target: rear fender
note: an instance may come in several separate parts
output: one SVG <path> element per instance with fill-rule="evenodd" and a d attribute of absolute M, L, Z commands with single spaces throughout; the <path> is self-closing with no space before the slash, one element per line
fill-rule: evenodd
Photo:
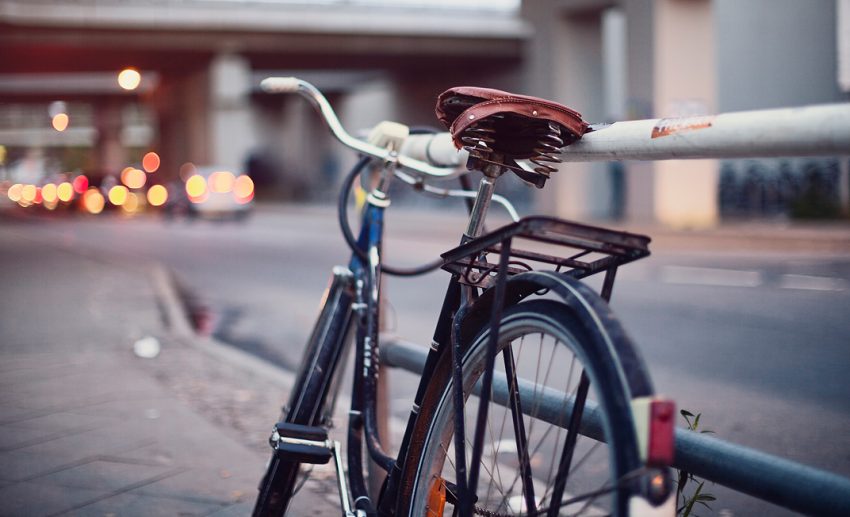
<path fill-rule="evenodd" d="M 620 367 L 629 387 L 632 398 L 651 396 L 654 390 L 642 358 L 611 311 L 607 303 L 591 288 L 566 274 L 547 271 L 531 271 L 512 276 L 506 282 L 504 308 L 520 303 L 527 298 L 548 293 L 554 294 L 572 308 L 583 323 L 590 336 L 600 344 L 609 347 L 614 355 L 620 359 Z M 461 338 L 467 342 L 473 338 L 476 331 L 491 318 L 495 289 L 487 289 L 473 304 L 458 312 L 457 317 L 462 318 Z"/>

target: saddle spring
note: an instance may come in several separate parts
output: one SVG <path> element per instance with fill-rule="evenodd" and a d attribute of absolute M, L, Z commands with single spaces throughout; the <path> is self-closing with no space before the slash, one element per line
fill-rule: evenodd
<path fill-rule="evenodd" d="M 551 164 L 558 164 L 562 162 L 561 156 L 561 151 L 565 144 L 561 136 L 561 129 L 556 123 L 549 121 L 545 127 L 540 127 L 536 132 L 537 144 L 533 149 L 534 155 L 528 160 L 535 165 L 534 171 L 548 178 L 552 172 L 558 169 Z"/>
<path fill-rule="evenodd" d="M 461 137 L 463 148 L 469 152 L 470 156 L 486 162 L 491 160 L 490 158 L 494 151 L 493 146 L 495 139 L 494 119 L 502 117 L 497 115 L 485 120 L 481 120 L 465 129 Z"/>

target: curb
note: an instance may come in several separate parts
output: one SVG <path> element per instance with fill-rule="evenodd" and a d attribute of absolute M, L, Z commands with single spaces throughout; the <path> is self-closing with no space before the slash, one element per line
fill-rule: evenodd
<path fill-rule="evenodd" d="M 149 270 L 157 300 L 165 317 L 165 323 L 170 332 L 183 343 L 223 361 L 236 366 L 253 374 L 259 374 L 267 380 L 284 388 L 289 388 L 294 384 L 295 378 L 294 374 L 248 353 L 233 347 L 212 337 L 200 336 L 193 329 L 184 305 L 181 301 L 176 287 L 173 274 L 161 263 L 154 263 Z"/>

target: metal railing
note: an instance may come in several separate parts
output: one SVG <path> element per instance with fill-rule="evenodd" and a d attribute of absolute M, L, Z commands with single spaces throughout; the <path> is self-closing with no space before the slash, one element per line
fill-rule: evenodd
<path fill-rule="evenodd" d="M 850 480 L 834 474 L 706 435 L 677 428 L 675 436 L 675 459 L 672 466 L 746 494 L 798 512 L 817 515 L 850 515 Z M 423 371 L 429 348 L 392 338 L 386 338 L 380 349 L 382 364 L 419 374 Z M 520 380 L 519 385 L 520 398 L 541 400 L 541 404 L 534 404 L 533 416 L 556 425 L 566 425 L 571 415 L 561 412 L 564 400 L 563 394 L 554 390 L 540 392 L 532 382 Z M 600 411 L 592 401 L 587 400 L 580 426 L 580 433 L 598 440 L 602 440 L 602 428 Z M 509 395 L 507 383 L 494 377 L 493 401 L 506 407 Z M 532 415 L 531 405 L 525 405 L 522 412 Z"/>

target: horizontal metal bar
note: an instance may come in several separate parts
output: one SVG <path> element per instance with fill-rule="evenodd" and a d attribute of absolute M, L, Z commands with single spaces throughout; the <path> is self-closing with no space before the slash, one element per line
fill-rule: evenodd
<path fill-rule="evenodd" d="M 833 155 L 850 155 L 850 103 L 738 112 L 698 117 L 642 120 L 618 122 L 596 129 L 563 150 L 562 159 L 567 162 L 623 160 L 645 160 L 759 157 Z"/>
<path fill-rule="evenodd" d="M 769 502 L 803 513 L 822 515 L 850 515 L 850 480 L 840 476 L 706 435 L 677 428 L 674 467 L 685 470 L 695 475 Z M 523 412 L 554 424 L 566 426 L 570 415 L 561 409 L 565 404 L 564 394 L 553 389 L 536 390 L 533 382 L 520 378 L 519 389 L 523 403 Z M 380 350 L 383 364 L 416 373 L 422 373 L 429 348 L 393 338 L 385 338 Z M 602 411 L 593 401 L 587 401 L 580 428 L 581 434 L 602 441 Z M 493 400 L 503 406 L 507 404 L 509 394 L 504 376 L 495 376 Z"/>

